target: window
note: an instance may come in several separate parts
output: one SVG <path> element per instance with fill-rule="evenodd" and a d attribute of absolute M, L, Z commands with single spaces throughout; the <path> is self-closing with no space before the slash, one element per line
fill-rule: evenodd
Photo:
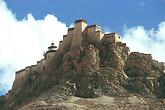
<path fill-rule="evenodd" d="M 120 39 L 120 36 L 117 37 Z"/>

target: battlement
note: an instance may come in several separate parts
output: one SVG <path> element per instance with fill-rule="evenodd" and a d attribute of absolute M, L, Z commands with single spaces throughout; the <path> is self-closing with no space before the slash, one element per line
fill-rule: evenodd
<path fill-rule="evenodd" d="M 94 24 L 96 25 L 91 25 L 87 26 L 87 21 L 82 19 L 75 21 L 75 27 L 71 28 L 68 28 L 68 32 L 67 35 L 63 35 L 63 40 L 61 41 L 59 41 L 59 47 L 56 51 L 56 48 L 58 47 L 54 46 L 54 43 L 50 44 L 52 45 L 48 47 L 48 51 L 45 54 L 45 59 L 40 61 L 37 61 L 37 65 L 33 65 L 26 68 L 30 69 L 32 71 L 37 70 L 38 65 L 43 65 L 41 64 L 46 61 L 43 60 L 50 59 L 56 56 L 56 55 L 63 54 L 71 49 L 75 48 L 75 47 L 83 45 L 84 42 L 92 43 L 99 42 L 108 42 L 117 44 L 122 46 L 126 46 L 126 44 L 125 43 L 121 43 L 121 38 L 119 34 L 114 32 L 115 33 L 111 33 L 105 34 L 105 32 L 101 31 L 101 26 Z M 26 71 L 26 69 L 22 69 L 22 70 L 16 72 L 16 74 L 23 73 L 21 72 Z"/>
<path fill-rule="evenodd" d="M 60 42 L 58 52 L 56 53 L 61 54 L 62 54 L 71 49 L 73 49 L 80 46 L 84 44 L 84 42 L 92 43 L 99 42 L 103 42 L 112 43 L 117 44 L 115 43 L 121 42 L 121 36 L 117 33 L 114 32 L 114 33 L 105 34 L 105 32 L 101 31 L 101 26 L 94 24 L 96 25 L 89 25 L 88 27 L 87 23 L 88 22 L 82 19 L 78 20 L 76 20 L 75 23 L 75 27 L 71 28 L 68 28 L 68 32 L 66 36 L 65 34 L 63 37 L 63 42 Z"/>
<path fill-rule="evenodd" d="M 16 78 L 14 83 L 18 85 L 18 87 L 21 86 L 21 82 L 19 85 L 19 81 L 24 79 L 28 74 L 35 72 L 39 72 L 44 70 L 46 66 L 52 59 L 53 58 L 61 54 L 63 54 L 75 48 L 85 44 L 86 43 L 104 42 L 111 43 L 116 43 L 120 42 L 120 45 L 126 45 L 121 43 L 121 38 L 119 34 L 117 33 L 113 33 L 105 34 L 105 32 L 101 31 L 101 26 L 94 24 L 96 25 L 93 25 L 87 26 L 87 21 L 86 21 L 82 19 L 80 20 L 76 20 L 75 23 L 75 27 L 71 28 L 68 28 L 68 32 L 67 35 L 63 35 L 63 40 L 61 41 L 59 41 L 59 45 L 57 51 L 56 49 L 57 47 L 53 44 L 55 43 L 51 43 L 51 46 L 48 47 L 48 51 L 44 54 L 44 59 L 40 60 L 42 61 L 37 61 L 37 63 L 36 65 L 32 65 L 27 67 L 26 68 L 16 72 Z"/>
<path fill-rule="evenodd" d="M 44 65 L 45 63 L 44 64 L 42 63 L 46 61 L 46 59 L 50 59 L 57 55 L 62 54 L 70 50 L 71 49 L 75 48 L 75 47 L 83 45 L 84 42 L 94 43 L 97 42 L 108 42 L 117 44 L 122 46 L 126 46 L 126 44 L 125 43 L 121 43 L 121 38 L 119 34 L 114 32 L 115 33 L 111 33 L 105 34 L 105 32 L 101 31 L 101 26 L 94 24 L 96 25 L 91 25 L 87 26 L 87 21 L 82 19 L 75 21 L 75 27 L 71 28 L 68 28 L 68 32 L 67 35 L 63 35 L 63 40 L 61 41 L 59 41 L 59 47 L 56 51 L 56 48 L 58 47 L 54 46 L 54 43 L 50 44 L 52 45 L 48 47 L 48 51 L 45 54 L 45 59 L 40 60 L 42 61 L 37 61 L 37 65 L 34 65 L 27 67 L 26 68 L 16 72 L 16 74 L 22 73 L 28 69 L 30 69 L 32 71 L 37 70 L 38 65 Z"/>

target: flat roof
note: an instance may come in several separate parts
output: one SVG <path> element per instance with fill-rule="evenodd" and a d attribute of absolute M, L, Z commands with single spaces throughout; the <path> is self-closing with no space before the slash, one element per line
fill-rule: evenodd
<path fill-rule="evenodd" d="M 21 72 L 26 70 L 24 69 L 22 69 L 18 71 L 17 70 L 16 74 Z"/>
<path fill-rule="evenodd" d="M 86 28 L 97 27 L 101 28 L 101 26 L 95 24 L 95 25 L 86 26 L 88 27 Z"/>
<path fill-rule="evenodd" d="M 67 35 L 63 35 L 63 37 L 67 37 Z"/>
<path fill-rule="evenodd" d="M 96 31 L 96 32 L 100 32 L 105 33 L 104 31 L 98 30 L 100 31 Z"/>
<path fill-rule="evenodd" d="M 109 34 L 117 34 L 120 35 L 118 33 L 114 32 Z"/>
<path fill-rule="evenodd" d="M 68 30 L 74 30 L 74 26 L 73 28 L 68 28 Z"/>
<path fill-rule="evenodd" d="M 110 33 L 106 33 L 108 34 L 104 34 L 107 35 L 112 35 Z"/>
<path fill-rule="evenodd" d="M 75 23 L 82 22 L 86 23 L 87 25 L 87 21 L 82 19 L 78 20 L 76 20 Z"/>
<path fill-rule="evenodd" d="M 108 33 L 104 35 L 107 35 L 115 34 L 119 35 L 119 34 L 114 32 L 112 33 Z"/>

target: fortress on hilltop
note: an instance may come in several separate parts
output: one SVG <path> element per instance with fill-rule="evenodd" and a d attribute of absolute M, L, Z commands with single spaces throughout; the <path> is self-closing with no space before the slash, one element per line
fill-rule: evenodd
<path fill-rule="evenodd" d="M 49 48 L 48 46 L 48 50 L 44 55 L 44 59 L 40 60 L 42 61 L 37 61 L 37 64 L 26 67 L 26 68 L 16 72 L 16 75 L 15 80 L 13 86 L 16 86 L 14 87 L 19 88 L 21 85 L 20 80 L 22 80 L 29 74 L 35 72 L 39 72 L 44 71 L 44 69 L 49 65 L 47 65 L 52 59 L 53 58 L 61 54 L 63 54 L 75 48 L 83 45 L 86 43 L 93 43 L 99 42 L 112 43 L 117 45 L 126 46 L 126 43 L 122 43 L 121 40 L 121 36 L 117 33 L 111 33 L 105 34 L 105 32 L 101 31 L 101 27 L 97 25 L 93 25 L 87 26 L 87 21 L 81 19 L 75 21 L 75 27 L 73 28 L 69 28 L 68 31 L 67 35 L 64 35 L 63 37 L 63 41 L 60 41 L 59 46 L 60 47 L 56 50 L 57 47 L 56 47 L 53 42 Z M 164 68 L 164 63 L 160 64 L 159 67 Z M 155 62 L 156 65 L 159 62 Z M 149 56 L 151 56 L 150 54 Z"/>
<path fill-rule="evenodd" d="M 87 25 L 87 21 L 80 19 L 81 20 L 76 20 L 73 28 L 68 28 L 66 35 L 62 35 L 62 39 L 57 46 L 54 42 L 50 42 L 50 44 L 44 53 L 42 58 L 37 61 L 35 65 L 31 65 L 15 73 L 15 79 L 12 86 L 12 89 L 8 91 L 5 96 L 0 96 L 0 110 L 11 110 L 48 109 L 89 109 L 87 108 L 96 109 L 110 109 L 112 108 L 117 109 L 122 107 L 126 109 L 132 109 L 136 108 L 141 109 L 151 108 L 156 109 L 163 109 L 165 102 L 165 63 L 155 60 L 150 53 L 144 53 L 136 51 L 134 52 L 130 51 L 130 47 L 123 43 L 120 35 L 116 32 L 110 33 L 106 33 L 101 30 L 101 26 L 97 25 Z M 105 100 L 118 100 L 118 102 L 114 101 L 111 103 Z M 120 107 L 121 101 L 126 101 Z M 135 99 L 132 103 L 127 103 Z M 102 105 L 98 108 L 97 104 Z M 156 104 L 152 106 L 153 101 Z M 136 39 L 133 43 L 137 43 Z M 85 102 L 90 100 L 90 103 Z M 54 31 L 58 31 L 56 28 Z M 91 107 L 91 103 L 94 103 Z M 114 106 L 115 103 L 118 106 Z M 128 106 L 123 105 L 128 104 Z M 76 103 L 81 102 L 83 103 Z"/>
<path fill-rule="evenodd" d="M 102 30 L 101 32 L 101 27 L 97 25 L 93 25 L 87 26 L 87 21 L 80 19 L 82 20 L 79 20 L 75 21 L 75 27 L 73 28 L 69 28 L 68 31 L 67 35 L 64 35 L 63 37 L 63 41 L 60 41 L 58 52 L 58 54 L 62 54 L 71 49 L 73 49 L 82 45 L 86 42 L 87 43 L 104 42 L 110 42 L 115 44 L 119 42 L 121 42 L 121 38 L 119 34 L 117 33 L 105 34 Z"/>
<path fill-rule="evenodd" d="M 43 71 L 47 65 L 52 59 L 52 58 L 61 54 L 63 54 L 70 50 L 80 46 L 86 43 L 104 42 L 114 43 L 115 44 L 127 46 L 126 45 L 125 43 L 121 43 L 121 36 L 117 33 L 111 33 L 105 34 L 105 32 L 101 31 L 101 27 L 97 25 L 93 25 L 87 26 L 87 21 L 86 21 L 82 19 L 75 21 L 75 27 L 71 28 L 68 29 L 68 31 L 67 35 L 63 35 L 63 39 L 59 44 L 59 48 L 56 50 L 57 47 L 56 47 L 53 42 L 49 48 L 48 46 L 48 50 L 44 55 L 44 59 L 40 60 L 42 61 L 37 61 L 37 63 L 36 65 L 32 65 L 27 67 L 26 68 L 16 72 L 16 78 L 15 76 L 14 86 L 20 87 L 18 86 L 22 85 L 18 82 L 16 82 L 25 78 L 23 77 L 25 77 L 30 73 Z"/>

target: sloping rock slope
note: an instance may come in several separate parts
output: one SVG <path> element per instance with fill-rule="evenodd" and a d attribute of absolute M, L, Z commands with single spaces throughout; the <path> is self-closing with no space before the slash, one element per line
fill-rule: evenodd
<path fill-rule="evenodd" d="M 17 90 L 14 84 L 13 88 L 7 96 L 0 97 L 0 104 L 1 108 L 6 110 L 11 109 L 77 109 L 132 109 L 163 109 L 165 102 L 163 98 L 165 98 L 165 78 L 164 69 L 159 66 L 159 63 L 152 59 L 151 55 L 136 52 L 130 53 L 129 48 L 124 45 L 113 44 L 103 43 L 97 43 L 95 44 L 86 44 L 73 50 L 69 51 L 62 55 L 59 55 L 53 58 L 43 71 L 31 73 L 21 82 L 21 87 Z"/>

